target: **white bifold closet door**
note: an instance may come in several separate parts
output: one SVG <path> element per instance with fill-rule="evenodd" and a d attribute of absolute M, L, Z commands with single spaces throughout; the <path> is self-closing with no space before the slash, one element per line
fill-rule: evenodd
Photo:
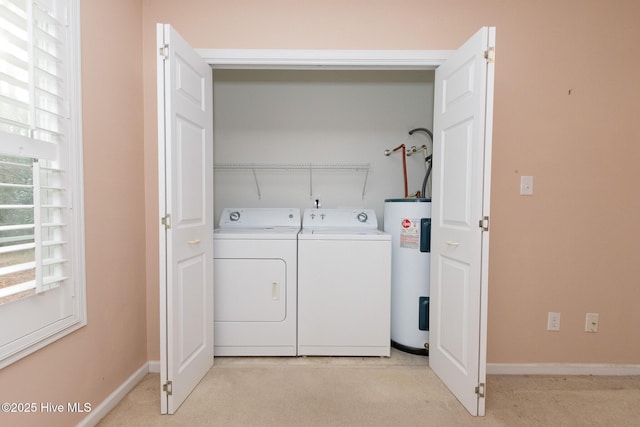
<path fill-rule="evenodd" d="M 213 158 L 212 69 L 169 25 L 157 24 L 158 52 L 159 167 L 160 229 L 161 369 L 161 413 L 174 413 L 213 364 Z"/>
<path fill-rule="evenodd" d="M 480 30 L 437 69 L 435 74 L 432 221 L 430 303 L 430 332 L 429 365 L 472 415 L 485 415 L 486 351 L 489 203 L 494 63 L 495 29 L 486 27 Z"/>

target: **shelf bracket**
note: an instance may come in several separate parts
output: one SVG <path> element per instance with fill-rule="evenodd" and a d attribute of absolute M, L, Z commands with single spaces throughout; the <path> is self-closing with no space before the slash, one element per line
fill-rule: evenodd
<path fill-rule="evenodd" d="M 255 167 L 251 169 L 252 170 L 255 182 L 258 195 L 258 199 L 261 200 L 261 192 L 257 175 Z"/>
<path fill-rule="evenodd" d="M 362 200 L 364 200 L 367 183 L 369 171 L 369 168 L 366 168 L 365 172 L 365 176 L 363 185 L 362 194 Z"/>

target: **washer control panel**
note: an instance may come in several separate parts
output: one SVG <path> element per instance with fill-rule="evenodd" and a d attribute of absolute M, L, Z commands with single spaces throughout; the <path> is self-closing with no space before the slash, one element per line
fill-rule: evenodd
<path fill-rule="evenodd" d="M 376 229 L 378 225 L 376 213 L 374 209 L 320 209 L 313 208 L 304 210 L 302 227 L 320 227 L 343 228 L 357 228 Z"/>

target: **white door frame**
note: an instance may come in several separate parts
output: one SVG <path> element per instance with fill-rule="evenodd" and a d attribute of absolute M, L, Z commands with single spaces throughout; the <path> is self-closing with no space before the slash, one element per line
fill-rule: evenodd
<path fill-rule="evenodd" d="M 244 69 L 315 69 L 339 70 L 347 69 L 370 70 L 374 69 L 395 70 L 431 70 L 436 68 L 452 56 L 454 51 L 446 50 L 289 50 L 267 49 L 195 49 L 209 65 L 215 68 Z"/>

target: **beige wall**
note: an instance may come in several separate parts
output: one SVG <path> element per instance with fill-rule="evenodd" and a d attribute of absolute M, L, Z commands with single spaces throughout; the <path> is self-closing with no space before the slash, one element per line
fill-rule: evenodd
<path fill-rule="evenodd" d="M 605 2 L 594 0 L 537 1 L 493 0 L 296 1 L 122 0 L 82 0 L 83 100 L 88 326 L 0 371 L 0 401 L 100 402 L 147 360 L 159 360 L 155 55 L 155 22 L 170 22 L 195 47 L 254 48 L 454 49 L 484 24 L 497 26 L 497 49 L 493 159 L 488 362 L 640 363 L 640 345 L 635 328 L 640 322 L 640 264 L 636 259 L 640 251 L 640 204 L 636 188 L 640 158 L 639 95 L 640 59 L 635 42 L 640 39 L 640 4 L 634 0 Z M 0 425 L 72 425 L 81 418 L 68 415 L 30 415 L 8 418 L 1 414 Z M 602 329 L 596 335 L 582 332 L 585 312 L 600 312 Z M 522 174 L 535 176 L 535 196 L 518 196 L 518 177 Z M 562 311 L 562 332 L 545 332 L 547 311 Z"/>
<path fill-rule="evenodd" d="M 151 360 L 159 359 L 157 268 L 157 228 L 155 97 L 155 22 L 171 23 L 195 48 L 455 49 L 483 25 L 497 26 L 497 36 L 492 185 L 492 210 L 488 330 L 488 361 L 493 363 L 558 362 L 589 363 L 640 363 L 640 345 L 634 325 L 640 324 L 640 285 L 640 264 L 636 259 L 640 252 L 640 204 L 636 188 L 640 160 L 639 91 L 640 57 L 634 54 L 640 31 L 636 18 L 640 13 L 638 1 L 559 0 L 520 1 L 514 0 L 438 0 L 350 1 L 330 0 L 303 2 L 292 0 L 264 1 L 144 0 L 143 38 L 144 42 L 145 135 L 147 247 L 148 355 Z M 600 312 L 600 332 L 594 335 L 583 332 L 586 312 Z M 519 194 L 519 175 L 534 175 L 535 196 L 526 198 Z M 562 312 L 561 332 L 546 332 L 547 311 Z"/>
<path fill-rule="evenodd" d="M 89 402 L 95 407 L 147 361 L 146 352 L 144 218 L 141 33 L 142 3 L 128 0 L 92 1 L 83 0 L 81 4 L 84 167 L 86 229 L 86 262 L 88 325 L 76 332 L 0 371 L 0 402 L 50 402 L 64 405 L 68 402 Z M 27 425 L 67 426 L 77 424 L 83 414 L 23 414 L 0 414 L 0 425 Z"/>

